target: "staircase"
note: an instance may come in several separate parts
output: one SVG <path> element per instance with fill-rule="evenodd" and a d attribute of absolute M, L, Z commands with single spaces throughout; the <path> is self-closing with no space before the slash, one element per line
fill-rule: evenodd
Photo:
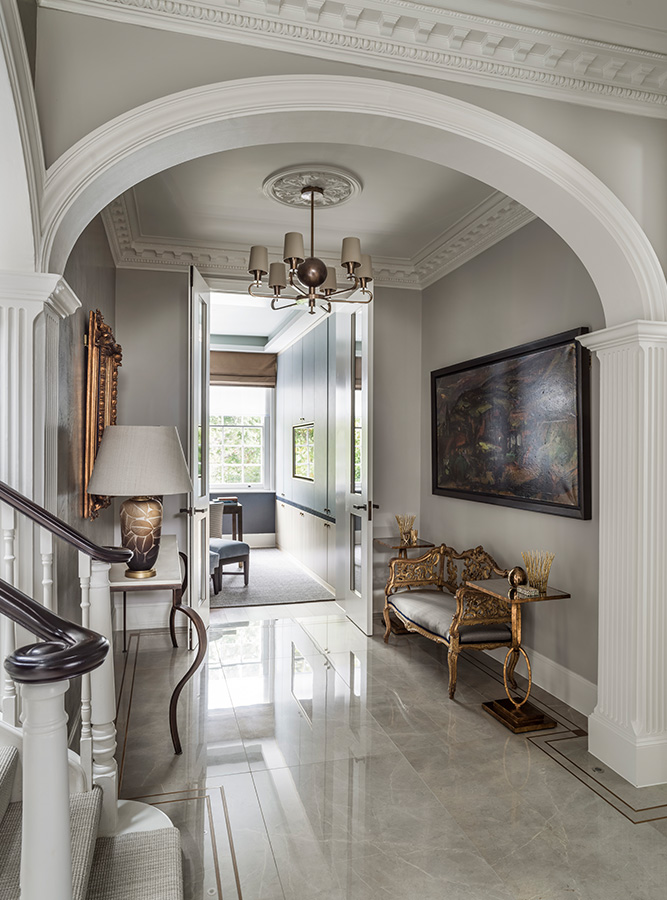
<path fill-rule="evenodd" d="M 97 546 L 58 518 L 0 481 L 0 518 L 4 552 L 0 562 L 0 650 L 4 671 L 0 670 L 0 900 L 183 900 L 180 835 L 162 811 L 138 802 L 118 800 L 113 662 L 109 652 L 113 639 L 108 572 L 110 563 L 126 560 L 131 551 Z M 78 550 L 81 591 L 81 621 L 76 623 L 56 615 L 57 592 L 53 590 L 52 539 L 55 535 Z M 16 587 L 16 574 L 21 571 L 21 529 L 17 528 L 17 514 L 38 533 L 25 542 L 41 549 L 33 564 L 42 566 L 42 604 Z M 81 681 L 79 753 L 68 750 L 64 696 L 74 678 Z M 16 647 L 16 637 L 25 642 L 25 632 L 39 639 L 34 643 Z"/>
<path fill-rule="evenodd" d="M 97 837 L 102 807 L 102 790 L 95 786 L 91 791 L 69 795 L 72 872 L 72 900 L 127 900 L 134 897 L 143 900 L 183 900 L 179 831 L 175 828 L 125 834 L 114 837 Z M 22 802 L 10 802 L 18 767 L 18 752 L 13 748 L 0 748 L 0 889 L 0 900 L 20 900 L 20 875 Z"/>

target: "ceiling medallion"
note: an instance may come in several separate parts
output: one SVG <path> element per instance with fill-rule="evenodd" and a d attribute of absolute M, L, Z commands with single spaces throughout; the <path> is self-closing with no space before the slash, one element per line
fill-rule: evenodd
<path fill-rule="evenodd" d="M 269 263 L 267 247 L 258 245 L 251 247 L 248 271 L 254 279 L 247 289 L 252 296 L 271 299 L 271 307 L 275 310 L 308 303 L 309 314 L 314 314 L 318 305 L 327 313 L 332 312 L 332 302 L 370 303 L 374 296 L 368 287 L 373 277 L 370 255 L 362 254 L 359 237 L 347 237 L 342 240 L 341 263 L 349 284 L 338 289 L 335 270 L 327 267 L 321 259 L 315 256 L 314 226 L 316 205 L 321 208 L 341 203 L 351 195 L 351 191 L 340 199 L 330 199 L 328 187 L 306 181 L 309 177 L 318 173 L 292 170 L 290 175 L 282 174 L 281 188 L 273 195 L 277 200 L 282 193 L 281 202 L 310 208 L 310 256 L 306 257 L 302 233 L 291 232 L 284 235 L 283 261 Z M 290 195 L 298 190 L 298 202 L 284 199 L 287 193 L 286 181 L 290 180 Z M 263 293 L 262 277 L 268 275 L 269 294 Z M 292 290 L 293 296 L 280 296 L 283 290 Z M 264 183 L 265 191 L 275 175 Z"/>
<path fill-rule="evenodd" d="M 278 202 L 291 207 L 310 207 L 310 197 L 303 197 L 303 189 L 309 186 L 316 186 L 324 191 L 315 198 L 315 203 L 318 208 L 324 208 L 337 206 L 360 194 L 362 190 L 362 184 L 356 176 L 342 169 L 324 165 L 314 165 L 312 166 L 293 166 L 282 169 L 274 173 L 265 180 L 262 187 L 266 196 Z"/>

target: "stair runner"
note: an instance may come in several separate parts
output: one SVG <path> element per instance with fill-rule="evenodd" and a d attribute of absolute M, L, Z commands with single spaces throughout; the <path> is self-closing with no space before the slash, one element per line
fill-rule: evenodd
<path fill-rule="evenodd" d="M 72 900 L 183 900 L 183 888 L 179 831 L 175 828 L 125 834 L 114 837 L 97 837 L 102 801 L 102 790 L 97 786 L 91 791 L 70 796 L 70 809 L 72 860 Z M 0 753 L 0 900 L 19 900 L 22 803 L 10 803 L 18 762 L 18 752 L 13 748 L 2 747 Z"/>

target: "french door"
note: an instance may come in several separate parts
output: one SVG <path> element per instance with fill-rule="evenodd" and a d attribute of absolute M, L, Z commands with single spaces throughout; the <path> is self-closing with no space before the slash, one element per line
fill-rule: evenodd
<path fill-rule="evenodd" d="M 337 565 L 336 595 L 347 615 L 365 634 L 372 634 L 372 569 L 373 513 L 374 509 L 372 487 L 372 305 L 346 305 L 335 313 L 336 355 L 336 513 Z"/>
<path fill-rule="evenodd" d="M 193 488 L 188 501 L 188 515 L 189 603 L 208 627 L 210 602 L 209 543 L 208 423 L 209 419 L 209 317 L 210 291 L 202 276 L 195 268 L 191 266 L 190 274 L 189 383 L 189 420 L 188 459 Z"/>

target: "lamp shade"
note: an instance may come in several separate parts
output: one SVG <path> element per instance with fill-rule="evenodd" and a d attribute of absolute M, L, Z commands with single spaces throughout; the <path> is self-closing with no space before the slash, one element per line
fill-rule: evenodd
<path fill-rule="evenodd" d="M 113 425 L 105 429 L 87 489 L 88 493 L 105 496 L 156 496 L 189 492 L 193 488 L 176 426 L 125 426 Z"/>

